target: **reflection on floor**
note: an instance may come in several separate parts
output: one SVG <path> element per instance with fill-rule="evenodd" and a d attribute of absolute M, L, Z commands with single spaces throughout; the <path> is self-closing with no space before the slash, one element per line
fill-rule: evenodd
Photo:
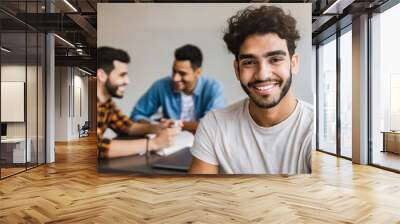
<path fill-rule="evenodd" d="M 11 175 L 25 170 L 25 168 L 1 168 L 1 177 L 3 178 Z"/>
<path fill-rule="evenodd" d="M 373 164 L 374 164 L 386 167 L 393 169 L 399 170 L 400 172 L 400 154 L 396 154 L 391 152 L 383 152 L 376 150 L 378 151 L 374 151 L 373 156 Z"/>
<path fill-rule="evenodd" d="M 11 175 L 18 173 L 37 166 L 37 164 L 33 163 L 28 163 L 25 168 L 25 164 L 20 164 L 16 165 L 8 164 L 9 165 L 0 164 L 2 167 L 0 171 L 1 175 L 1 178 L 4 178 Z"/>

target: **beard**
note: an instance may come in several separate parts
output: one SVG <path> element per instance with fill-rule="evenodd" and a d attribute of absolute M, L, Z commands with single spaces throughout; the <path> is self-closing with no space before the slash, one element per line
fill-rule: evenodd
<path fill-rule="evenodd" d="M 122 95 L 118 95 L 117 91 L 120 86 L 125 86 L 125 84 L 121 85 L 113 85 L 109 80 L 108 78 L 105 84 L 106 89 L 109 94 L 113 97 L 117 98 L 121 98 L 124 96 Z"/>
<path fill-rule="evenodd" d="M 290 71 L 290 75 L 286 82 L 279 81 L 279 87 L 281 90 L 279 95 L 277 96 L 270 95 L 262 96 L 253 93 L 250 89 L 256 84 L 261 82 L 270 81 L 278 81 L 276 80 L 269 79 L 265 80 L 258 80 L 249 84 L 245 85 L 241 82 L 241 85 L 243 89 L 247 94 L 254 104 L 255 104 L 259 107 L 265 109 L 269 109 L 274 107 L 279 104 L 284 97 L 285 97 L 289 90 L 291 86 L 292 78 L 292 74 Z"/>

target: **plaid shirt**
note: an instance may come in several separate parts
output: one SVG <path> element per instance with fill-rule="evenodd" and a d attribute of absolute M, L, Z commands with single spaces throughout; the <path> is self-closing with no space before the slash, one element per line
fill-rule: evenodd
<path fill-rule="evenodd" d="M 130 118 L 121 112 L 116 106 L 114 102 L 110 99 L 103 103 L 101 103 L 97 99 L 97 142 L 99 157 L 103 157 L 104 152 L 108 151 L 110 143 L 110 139 L 104 138 L 103 139 L 103 135 L 107 128 L 111 128 L 115 132 L 119 134 L 128 134 L 129 128 L 133 123 Z"/>

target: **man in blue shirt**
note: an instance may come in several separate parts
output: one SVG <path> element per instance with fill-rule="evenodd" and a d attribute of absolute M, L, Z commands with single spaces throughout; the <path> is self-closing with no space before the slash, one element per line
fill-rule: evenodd
<path fill-rule="evenodd" d="M 199 121 L 207 112 L 213 109 L 225 107 L 225 99 L 223 95 L 223 87 L 215 80 L 208 77 L 201 76 L 202 54 L 199 48 L 193 45 L 187 44 L 175 50 L 175 59 L 172 70 L 172 75 L 156 81 L 145 94 L 141 97 L 131 113 L 131 119 L 137 121 L 149 121 L 150 117 L 162 106 L 163 118 L 183 121 L 183 129 L 188 131 L 195 132 Z"/>

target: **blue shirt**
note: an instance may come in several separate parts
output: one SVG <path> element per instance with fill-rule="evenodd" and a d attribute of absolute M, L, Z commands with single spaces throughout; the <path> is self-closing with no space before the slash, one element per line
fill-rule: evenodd
<path fill-rule="evenodd" d="M 181 93 L 173 88 L 172 79 L 170 76 L 156 81 L 150 88 L 139 100 L 133 110 L 130 117 L 133 120 L 149 120 L 150 116 L 157 112 L 158 109 L 161 105 L 164 118 L 174 119 L 179 120 L 181 116 Z M 196 86 L 192 94 L 194 102 L 195 116 L 197 121 L 201 119 L 207 112 L 213 109 L 225 107 L 225 99 L 223 95 L 223 87 L 215 80 L 208 77 L 200 76 L 197 80 Z"/>

